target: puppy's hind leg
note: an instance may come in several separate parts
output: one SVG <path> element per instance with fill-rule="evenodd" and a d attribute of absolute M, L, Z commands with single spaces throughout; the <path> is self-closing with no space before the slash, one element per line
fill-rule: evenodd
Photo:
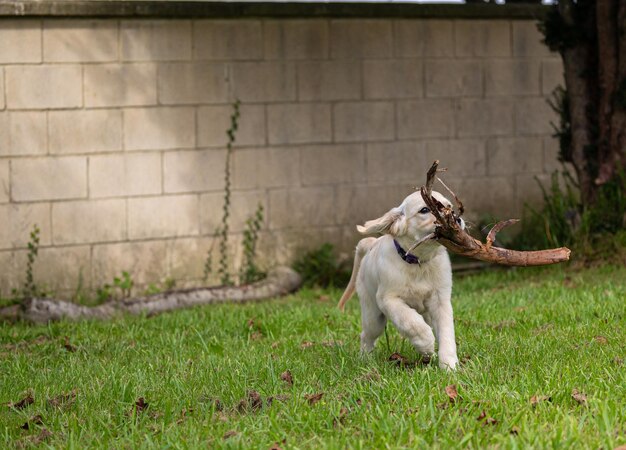
<path fill-rule="evenodd" d="M 338 308 L 342 311 L 344 311 L 346 302 L 351 298 L 356 288 L 356 282 L 362 259 L 365 256 L 377 239 L 373 237 L 365 238 L 359 241 L 356 248 L 352 272 L 350 280 L 338 304 Z"/>
<path fill-rule="evenodd" d="M 375 299 L 369 297 L 360 292 L 359 295 L 361 302 L 362 332 L 360 336 L 361 340 L 361 353 L 363 354 L 370 353 L 374 348 L 377 339 L 384 331 L 387 320 L 385 316 L 380 310 L 376 304 Z"/>

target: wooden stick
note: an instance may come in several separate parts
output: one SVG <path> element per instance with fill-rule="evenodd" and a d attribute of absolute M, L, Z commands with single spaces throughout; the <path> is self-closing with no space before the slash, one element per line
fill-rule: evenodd
<path fill-rule="evenodd" d="M 519 251 L 492 246 L 496 233 L 506 226 L 516 223 L 516 218 L 500 222 L 493 227 L 488 236 L 486 243 L 482 243 L 468 234 L 457 221 L 458 217 L 450 207 L 445 207 L 432 196 L 432 188 L 438 169 L 439 161 L 435 161 L 427 173 L 426 184 L 420 188 L 422 198 L 433 214 L 436 219 L 435 239 L 453 253 L 483 261 L 512 266 L 532 266 L 553 264 L 569 260 L 571 252 L 567 247 L 537 251 Z"/>

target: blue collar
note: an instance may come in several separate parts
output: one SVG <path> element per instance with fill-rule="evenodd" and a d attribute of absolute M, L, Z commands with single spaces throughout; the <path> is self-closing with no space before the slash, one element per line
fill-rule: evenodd
<path fill-rule="evenodd" d="M 411 264 L 416 264 L 421 265 L 421 263 L 418 257 L 412 254 L 406 252 L 394 238 L 393 242 L 398 254 L 406 263 Z"/>

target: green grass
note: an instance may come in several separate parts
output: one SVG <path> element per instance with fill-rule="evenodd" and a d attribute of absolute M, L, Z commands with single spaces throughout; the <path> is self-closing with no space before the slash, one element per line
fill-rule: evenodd
<path fill-rule="evenodd" d="M 456 280 L 454 302 L 459 356 L 466 361 L 459 371 L 447 374 L 435 365 L 410 369 L 396 367 L 386 359 L 394 351 L 413 359 L 417 356 L 390 326 L 371 357 L 361 358 L 358 353 L 359 313 L 357 298 L 350 300 L 346 314 L 339 313 L 334 306 L 341 292 L 306 290 L 288 298 L 256 304 L 211 306 L 148 318 L 126 318 L 108 322 L 59 323 L 46 326 L 0 325 L 0 448 L 25 447 L 38 444 L 64 448 L 270 448 L 275 442 L 282 448 L 488 448 L 613 448 L 626 442 L 626 303 L 625 268 L 606 267 L 568 274 L 560 268 L 493 272 Z M 237 407 L 251 389 L 274 402 L 259 409 L 239 411 Z M 59 407 L 49 405 L 46 400 L 77 389 L 75 402 Z M 22 409 L 12 409 L 4 404 L 18 401 L 31 391 L 35 403 Z M 461 398 L 455 403 L 449 403 L 444 387 L 455 383 Z M 585 394 L 588 402 L 580 405 L 571 395 L 574 388 Z M 149 405 L 143 411 L 133 412 L 135 402 L 142 396 Z M 319 402 L 310 406 L 304 395 L 324 393 Z M 292 388 L 279 377 L 287 369 L 293 374 Z M 533 406 L 530 400 L 534 395 L 551 397 Z M 45 440 L 41 433 L 44 428 L 52 434 Z M 30 420 L 29 431 L 20 427 Z M 31 419 L 40 414 L 41 424 Z"/>

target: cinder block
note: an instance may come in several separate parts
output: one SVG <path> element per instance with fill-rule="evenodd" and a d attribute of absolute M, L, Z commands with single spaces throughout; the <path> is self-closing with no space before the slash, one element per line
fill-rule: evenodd
<path fill-rule="evenodd" d="M 204 267 L 208 253 L 212 250 L 217 251 L 218 245 L 215 239 L 211 237 L 201 238 L 181 238 L 164 241 L 166 252 L 167 270 L 160 273 L 162 274 L 155 273 L 155 277 L 151 282 L 161 281 L 168 276 L 175 280 L 177 288 L 189 286 L 194 286 L 194 284 L 189 285 L 188 282 L 198 281 L 202 280 L 204 273 Z M 213 260 L 214 264 L 214 269 L 216 272 L 218 259 L 216 255 Z"/>
<path fill-rule="evenodd" d="M 0 249 L 10 249 L 23 248 L 27 247 L 33 227 L 37 225 L 40 230 L 40 246 L 46 246 L 51 243 L 50 224 L 50 204 L 46 203 L 31 203 L 27 204 L 12 204 L 0 205 L 0 215 L 3 219 L 3 225 L 0 229 Z"/>
<path fill-rule="evenodd" d="M 449 137 L 454 135 L 454 117 L 453 104 L 451 100 L 443 99 L 437 100 L 416 100 L 399 102 L 397 115 L 398 119 L 398 138 L 405 139 L 431 137 Z"/>
<path fill-rule="evenodd" d="M 85 198 L 87 194 L 87 176 L 86 157 L 47 157 L 43 158 L 14 159 L 11 163 L 11 191 L 13 201 L 59 200 L 64 199 Z"/>
<path fill-rule="evenodd" d="M 195 112 L 193 107 L 162 107 L 158 108 L 130 109 L 124 111 L 124 146 L 126 150 L 191 148 L 195 146 Z"/>
<path fill-rule="evenodd" d="M 4 298 L 9 298 L 13 289 L 18 289 L 23 283 L 22 275 L 17 271 L 17 261 L 19 257 L 21 265 L 25 266 L 26 256 L 26 252 L 0 251 L 0 266 L 2 269 L 0 272 L 0 296 Z"/>
<path fill-rule="evenodd" d="M 42 61 L 42 48 L 41 44 L 42 38 L 42 25 L 40 20 L 7 20 L 3 19 L 2 26 L 0 29 L 0 41 L 2 44 L 0 47 L 0 64 L 11 63 L 9 64 L 30 63 L 37 63 Z"/>
<path fill-rule="evenodd" d="M 533 95 L 538 95 L 540 91 L 540 62 L 537 60 L 502 60 L 495 59 L 493 60 L 485 61 L 485 90 L 487 96 Z"/>
<path fill-rule="evenodd" d="M 425 71 L 426 97 L 433 97 L 482 96 L 482 67 L 481 62 L 477 61 L 453 60 L 431 60 L 426 62 L 425 67 Z"/>
<path fill-rule="evenodd" d="M 525 209 L 526 205 L 530 206 L 536 209 L 540 209 L 544 203 L 543 193 L 540 187 L 548 188 L 551 183 L 550 175 L 546 174 L 521 174 L 514 177 L 516 189 L 516 194 L 515 203 L 519 216 L 521 216 Z"/>
<path fill-rule="evenodd" d="M 71 108 L 82 106 L 82 71 L 80 65 L 45 65 L 43 66 L 10 66 L 5 69 L 6 78 L 7 104 L 8 108 L 13 109 Z"/>
<path fill-rule="evenodd" d="M 488 170 L 490 175 L 511 175 L 525 173 L 541 173 L 543 170 L 543 144 L 541 138 L 494 138 L 489 140 L 487 145 L 488 165 Z"/>
<path fill-rule="evenodd" d="M 511 199 L 515 198 L 515 179 L 511 177 L 481 177 L 477 178 L 466 178 L 460 180 L 460 187 L 455 192 L 460 195 L 462 200 L 468 209 L 471 207 L 471 211 L 468 211 L 471 219 L 477 220 L 481 217 L 488 216 L 498 219 L 503 219 L 515 218 L 519 213 L 517 206 Z"/>
<path fill-rule="evenodd" d="M 187 104 L 210 103 L 223 103 L 229 101 L 229 82 L 228 65 L 220 63 L 169 63 L 160 65 L 158 76 L 158 96 L 160 104 Z"/>
<path fill-rule="evenodd" d="M 10 141 L 10 113 L 0 111 L 0 156 L 7 156 L 11 154 Z"/>
<path fill-rule="evenodd" d="M 330 24 L 330 52 L 331 58 L 341 58 L 354 59 L 384 57 L 392 57 L 392 29 L 391 22 L 387 20 L 369 20 L 365 19 L 356 21 L 352 20 L 332 20 Z"/>
<path fill-rule="evenodd" d="M 5 159 L 0 159 L 0 203 L 5 203 L 10 201 L 10 179 L 9 160 Z"/>
<path fill-rule="evenodd" d="M 56 293 L 61 296 L 65 293 L 75 292 L 80 282 L 86 287 L 91 286 L 91 252 L 89 246 L 74 246 L 70 247 L 60 247 L 44 248 L 40 249 L 39 254 L 33 268 L 34 272 L 34 278 L 37 286 Z"/>
<path fill-rule="evenodd" d="M 194 22 L 193 29 L 194 58 L 200 60 L 206 59 L 231 60 L 238 60 L 261 59 L 263 55 L 263 38 L 261 22 L 257 20 L 199 20 Z"/>
<path fill-rule="evenodd" d="M 220 189 L 224 187 L 224 173 L 226 152 L 221 150 L 209 150 L 203 151 L 194 150 L 190 151 L 177 151 L 164 153 L 164 192 L 169 193 L 198 192 Z"/>
<path fill-rule="evenodd" d="M 248 149 L 235 151 L 232 156 L 232 180 L 234 189 L 252 189 L 296 186 L 300 185 L 300 153 L 298 148 L 281 147 L 277 148 Z"/>
<path fill-rule="evenodd" d="M 403 99 L 423 96 L 423 65 L 419 60 L 413 59 L 408 59 L 404 60 L 385 60 L 363 61 L 364 98 L 369 99 L 391 99 L 398 98 Z"/>
<path fill-rule="evenodd" d="M 298 92 L 300 100 L 325 100 L 358 99 L 361 95 L 361 66 L 359 62 L 347 61 L 328 61 L 310 62 L 311 61 L 298 64 Z"/>
<path fill-rule="evenodd" d="M 47 137 L 47 120 L 45 112 L 33 111 L 28 112 L 12 112 L 8 115 L 10 124 L 7 131 L 8 145 L 6 148 L 11 155 L 43 155 L 47 153 L 48 138 Z M 0 154 L 2 154 L 2 149 L 0 149 Z"/>
<path fill-rule="evenodd" d="M 108 20 L 72 20 L 45 20 L 43 26 L 43 47 L 44 61 L 49 62 L 97 62 L 114 61 L 118 59 L 118 25 L 116 21 Z"/>
<path fill-rule="evenodd" d="M 330 225 L 335 224 L 334 187 L 310 187 L 282 190 L 272 190 L 269 194 L 269 224 L 270 230 L 297 227 L 310 227 Z"/>
<path fill-rule="evenodd" d="M 92 281 L 94 289 L 106 283 L 111 284 L 114 277 L 119 277 L 123 271 L 128 271 L 136 285 L 159 282 L 168 276 L 167 241 L 160 240 L 156 241 L 113 243 L 114 244 L 93 245 L 92 264 Z"/>
<path fill-rule="evenodd" d="M 460 20 L 455 22 L 455 47 L 457 56 L 476 56 L 480 57 L 489 56 L 511 56 L 511 51 L 510 22 L 507 20 Z"/>
<path fill-rule="evenodd" d="M 103 110 L 78 110 L 50 112 L 48 117 L 49 123 L 49 149 L 51 154 L 70 154 L 115 151 L 122 149 L 122 112 L 118 110 Z"/>
<path fill-rule="evenodd" d="M 329 104 L 307 103 L 298 103 L 296 104 L 289 104 L 269 105 L 267 110 L 268 118 L 268 135 L 270 144 L 286 144 L 303 143 L 330 142 L 332 138 L 331 119 L 331 108 Z"/>
<path fill-rule="evenodd" d="M 456 109 L 456 123 L 458 135 L 462 137 L 467 136 L 494 136 L 509 135 L 513 133 L 514 127 L 513 112 L 514 104 L 513 100 L 507 99 L 468 99 L 457 102 Z"/>
<path fill-rule="evenodd" d="M 90 107 L 134 106 L 149 105 L 157 104 L 157 69 L 155 64 L 143 63 L 127 63 L 123 64 L 108 64 L 84 65 L 84 84 L 85 106 Z"/>
<path fill-rule="evenodd" d="M 400 20 L 394 21 L 395 31 L 395 55 L 402 57 L 449 57 L 454 56 L 454 43 L 453 22 L 449 20 L 431 20 L 412 19 L 408 20 Z"/>
<path fill-rule="evenodd" d="M 57 202 L 52 205 L 52 217 L 53 241 L 54 245 L 95 243 L 126 240 L 126 199 L 112 199 L 110 200 L 97 200 L 66 202 Z"/>
<path fill-rule="evenodd" d="M 348 183 L 360 183 L 366 181 L 365 170 L 366 166 L 364 149 L 362 145 L 333 145 L 331 146 L 310 146 L 301 148 L 301 176 L 303 185 L 343 184 Z"/>
<path fill-rule="evenodd" d="M 199 207 L 197 195 L 183 195 L 181 196 L 165 196 L 128 199 L 128 232 L 130 240 L 199 235 Z"/>
<path fill-rule="evenodd" d="M 395 184 L 406 182 L 416 182 L 421 169 L 427 170 L 427 160 L 424 143 L 421 141 L 416 142 L 412 141 L 408 141 L 402 142 L 399 141 L 391 143 L 382 143 L 368 144 L 366 149 L 367 171 L 367 183 Z"/>
<path fill-rule="evenodd" d="M 559 86 L 565 87 L 563 63 L 560 59 L 555 58 L 553 59 L 544 59 L 541 64 L 541 93 L 544 95 L 549 95 Z"/>
<path fill-rule="evenodd" d="M 425 173 L 434 160 L 440 160 L 441 166 L 449 168 L 447 174 L 443 174 L 442 178 L 448 178 L 453 185 L 458 177 L 467 177 L 485 175 L 487 170 L 486 147 L 484 139 L 452 139 L 450 140 L 431 140 L 425 142 L 425 152 L 427 156 L 427 163 L 421 173 Z M 438 189 L 443 192 L 441 185 Z"/>
<path fill-rule="evenodd" d="M 259 204 L 263 206 L 264 212 L 264 220 L 261 228 L 266 229 L 268 207 L 267 202 L 267 197 L 265 191 L 234 191 L 231 196 L 231 202 L 229 222 L 229 229 L 230 233 L 242 233 L 246 227 L 246 221 L 253 216 L 257 210 Z M 216 231 L 222 226 L 223 206 L 224 193 L 210 193 L 201 195 L 200 200 L 200 221 L 202 234 L 214 235 Z"/>
<path fill-rule="evenodd" d="M 168 20 L 155 21 L 149 20 L 132 20 L 130 21 L 122 21 L 120 27 L 120 52 L 122 61 L 170 61 L 191 60 L 192 54 L 192 30 L 190 21 Z"/>
<path fill-rule="evenodd" d="M 392 102 L 356 102 L 354 103 L 339 103 L 334 106 L 334 125 L 335 141 L 340 142 L 349 142 L 385 140 L 393 139 L 394 135 L 394 107 Z"/>
<path fill-rule="evenodd" d="M 565 166 L 560 160 L 560 143 L 558 138 L 551 136 L 542 138 L 543 144 L 543 164 L 542 171 L 545 173 L 550 174 L 556 171 L 561 172 L 565 169 L 570 171 L 571 174 L 575 173 L 570 163 L 565 163 Z"/>
<path fill-rule="evenodd" d="M 264 54 L 266 59 L 278 59 L 282 60 L 297 59 L 306 60 L 327 58 L 329 53 L 329 37 L 328 22 L 325 20 L 304 19 L 306 20 L 292 20 L 264 21 Z"/>
<path fill-rule="evenodd" d="M 355 231 L 355 225 L 364 223 L 365 221 L 377 218 L 381 216 L 392 208 L 400 205 L 404 198 L 415 191 L 415 184 L 399 183 L 391 185 L 351 185 L 337 186 L 336 190 L 337 194 L 335 213 L 337 223 L 341 225 L 347 225 L 350 231 L 350 235 L 357 238 L 362 237 Z"/>
<path fill-rule="evenodd" d="M 203 107 L 199 107 L 197 112 L 198 142 L 198 147 L 225 147 L 227 143 L 227 131 L 231 125 L 231 116 L 233 112 L 232 106 L 207 106 Z M 240 114 L 238 122 L 238 128 L 235 134 L 235 141 L 234 145 L 238 147 L 242 146 L 263 145 L 266 143 L 266 130 L 265 108 L 261 105 L 241 105 L 239 110 Z"/>
<path fill-rule="evenodd" d="M 537 27 L 537 21 L 534 20 L 530 21 L 512 21 L 513 51 L 513 55 L 518 57 L 537 56 L 548 56 L 553 55 L 547 46 L 542 42 L 543 36 Z"/>
<path fill-rule="evenodd" d="M 89 157 L 89 194 L 91 198 L 134 196 L 160 194 L 162 189 L 161 176 L 161 155 L 153 152 L 146 153 L 130 153 L 96 156 Z"/>
<path fill-rule="evenodd" d="M 5 96 L 4 91 L 5 93 L 4 80 L 4 68 L 0 68 L 0 110 L 3 110 L 5 107 Z"/>
<path fill-rule="evenodd" d="M 244 102 L 270 102 L 295 100 L 296 96 L 296 72 L 294 64 L 287 64 L 280 62 L 243 62 L 231 64 L 234 93 L 234 97 Z"/>
<path fill-rule="evenodd" d="M 556 122 L 558 119 L 557 115 L 551 108 L 545 98 L 541 97 L 535 98 L 527 98 L 521 99 L 515 103 L 516 132 L 520 135 L 548 135 L 552 133 L 551 122 Z"/>

